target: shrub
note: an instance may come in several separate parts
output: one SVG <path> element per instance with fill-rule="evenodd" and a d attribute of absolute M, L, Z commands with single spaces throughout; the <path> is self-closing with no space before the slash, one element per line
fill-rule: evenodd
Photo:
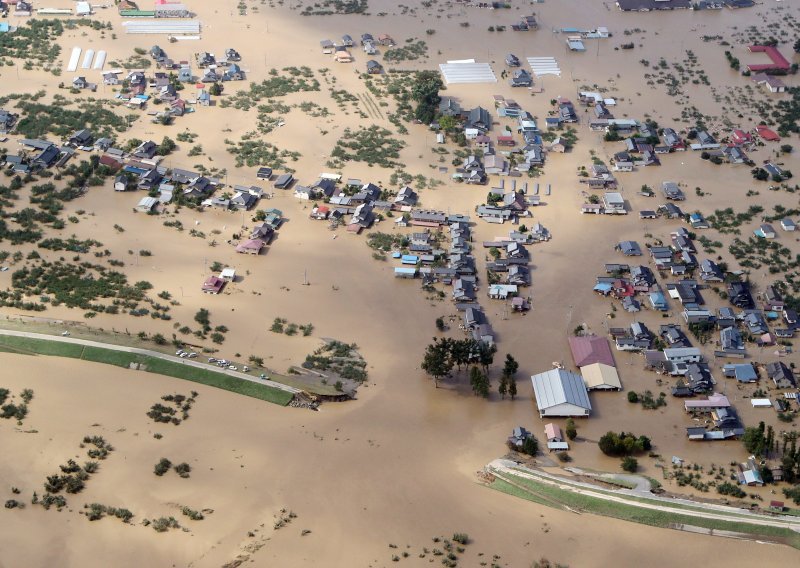
<path fill-rule="evenodd" d="M 155 475 L 159 476 L 163 476 L 164 474 L 168 472 L 172 464 L 170 460 L 166 458 L 161 458 L 159 462 L 155 465 L 154 470 Z"/>
<path fill-rule="evenodd" d="M 639 402 L 639 398 L 638 394 L 634 391 L 628 391 L 627 396 L 628 402 L 633 403 L 637 403 Z"/>
<path fill-rule="evenodd" d="M 188 463 L 184 462 L 183 463 L 176 465 L 174 468 L 176 472 L 182 478 L 188 478 L 192 468 Z"/>
<path fill-rule="evenodd" d="M 625 456 L 621 461 L 621 468 L 625 471 L 632 473 L 636 472 L 638 468 L 638 461 L 634 458 L 630 456 Z"/>

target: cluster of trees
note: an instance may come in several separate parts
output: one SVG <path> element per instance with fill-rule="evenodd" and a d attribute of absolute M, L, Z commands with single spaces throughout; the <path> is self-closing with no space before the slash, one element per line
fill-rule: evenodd
<path fill-rule="evenodd" d="M 429 124 L 434 121 L 438 113 L 438 106 L 440 102 L 439 92 L 444 86 L 439 73 L 434 71 L 423 71 L 416 74 L 414 82 L 411 91 L 411 98 L 417 104 L 414 113 L 415 118 L 424 124 Z"/>
<path fill-rule="evenodd" d="M 440 379 L 450 374 L 455 366 L 460 371 L 462 367 L 473 365 L 482 367 L 484 374 L 488 374 L 489 366 L 493 363 L 496 350 L 494 345 L 490 346 L 482 342 L 470 338 L 459 340 L 448 338 L 434 338 L 432 343 L 427 346 L 421 366 L 424 371 L 433 378 L 437 387 Z"/>
<path fill-rule="evenodd" d="M 601 437 L 598 443 L 599 448 L 605 455 L 612 456 L 628 456 L 650 450 L 652 446 L 649 438 L 645 436 L 636 436 L 635 434 L 623 432 L 618 433 L 610 431 Z"/>

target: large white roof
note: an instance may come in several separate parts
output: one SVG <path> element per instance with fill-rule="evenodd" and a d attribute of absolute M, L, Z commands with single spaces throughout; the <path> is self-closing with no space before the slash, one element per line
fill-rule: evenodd
<path fill-rule="evenodd" d="M 563 404 L 571 404 L 591 411 L 591 405 L 583 378 L 579 375 L 563 369 L 553 369 L 548 371 L 534 375 L 531 378 L 538 407 L 540 411 Z"/>

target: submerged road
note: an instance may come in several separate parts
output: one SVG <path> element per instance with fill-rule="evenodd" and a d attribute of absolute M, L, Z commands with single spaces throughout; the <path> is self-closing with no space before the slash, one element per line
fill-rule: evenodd
<path fill-rule="evenodd" d="M 488 464 L 487 470 L 501 479 L 506 480 L 504 476 L 521 477 L 540 483 L 557 487 L 558 489 L 630 506 L 666 512 L 677 515 L 736 523 L 742 523 L 788 529 L 800 533 L 800 518 L 794 519 L 786 516 L 772 518 L 743 509 L 722 505 L 679 499 L 675 499 L 649 494 L 645 496 L 649 501 L 663 502 L 664 506 L 651 502 L 644 502 L 625 497 L 644 498 L 643 492 L 638 490 L 619 490 L 611 494 L 591 484 L 554 475 L 544 472 L 527 469 L 521 470 L 515 462 L 497 459 Z M 684 509 L 679 506 L 690 506 L 695 509 Z"/>
<path fill-rule="evenodd" d="M 232 377 L 281 390 L 293 394 L 298 394 L 302 392 L 300 389 L 270 380 L 256 378 L 246 374 L 228 369 L 220 368 L 194 360 L 185 359 L 160 352 L 144 349 L 61 336 L 55 336 L 44 334 L 0 329 L 0 335 L 11 336 L 73 344 L 106 349 L 128 353 L 148 356 L 196 368 L 228 375 Z"/>

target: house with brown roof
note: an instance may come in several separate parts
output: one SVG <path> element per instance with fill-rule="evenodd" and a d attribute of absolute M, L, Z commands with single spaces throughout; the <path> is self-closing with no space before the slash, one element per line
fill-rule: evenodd
<path fill-rule="evenodd" d="M 583 335 L 581 336 L 570 336 L 568 339 L 569 344 L 575 366 L 579 368 L 595 363 L 602 363 L 611 367 L 615 367 L 613 355 L 607 339 L 596 335 Z"/>

